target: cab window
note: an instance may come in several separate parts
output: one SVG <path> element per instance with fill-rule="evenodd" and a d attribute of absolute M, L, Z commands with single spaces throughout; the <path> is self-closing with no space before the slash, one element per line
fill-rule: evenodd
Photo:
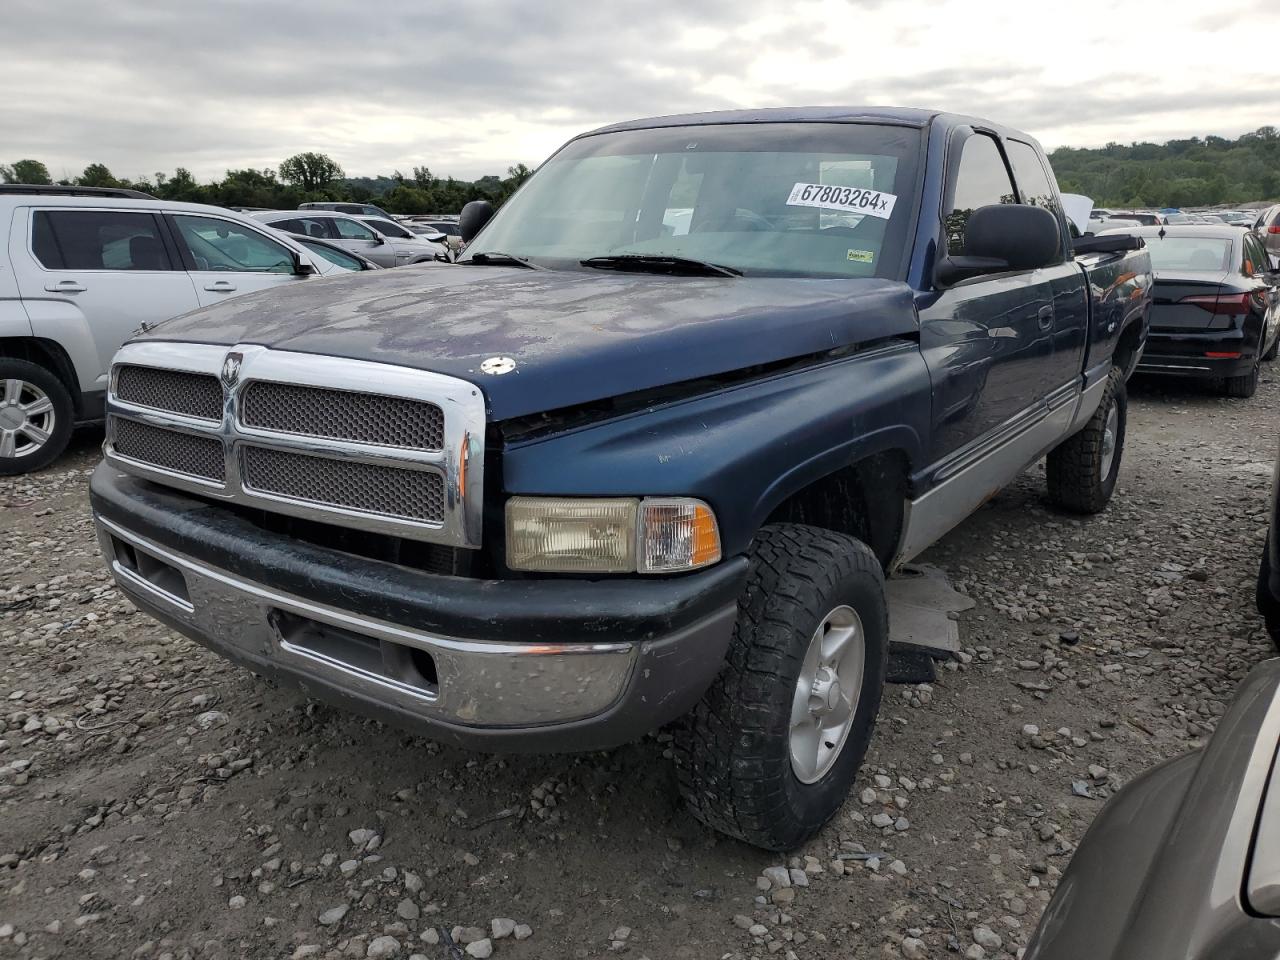
<path fill-rule="evenodd" d="M 974 210 L 982 206 L 1016 203 L 1016 195 L 1010 175 L 995 139 L 989 135 L 976 133 L 964 141 L 960 161 L 954 180 L 954 197 L 945 219 L 948 252 L 952 255 L 963 255 L 965 227 Z"/>
<path fill-rule="evenodd" d="M 292 273 L 294 268 L 293 255 L 289 249 L 240 224 L 216 218 L 185 215 L 174 215 L 173 219 L 198 271 L 219 271 L 273 273 Z"/>

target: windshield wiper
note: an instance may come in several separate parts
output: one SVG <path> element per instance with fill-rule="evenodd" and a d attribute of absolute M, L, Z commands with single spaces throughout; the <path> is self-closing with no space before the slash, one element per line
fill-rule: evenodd
<path fill-rule="evenodd" d="M 637 254 L 619 254 L 581 259 L 580 264 L 589 268 L 610 270 L 663 273 L 675 275 L 705 275 L 735 277 L 743 275 L 742 271 L 734 268 L 705 261 L 677 256 Z"/>
<path fill-rule="evenodd" d="M 473 254 L 466 260 L 460 262 L 466 264 L 514 266 L 535 270 L 544 270 L 549 268 L 533 263 L 529 259 L 502 252 L 491 251 L 489 252 L 480 252 Z"/>

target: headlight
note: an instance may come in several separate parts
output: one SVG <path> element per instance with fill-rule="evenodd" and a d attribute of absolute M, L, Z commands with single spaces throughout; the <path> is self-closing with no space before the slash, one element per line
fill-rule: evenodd
<path fill-rule="evenodd" d="M 515 570 L 586 573 L 662 573 L 692 570 L 717 562 L 722 556 L 716 516 L 704 502 L 689 498 L 550 498 L 514 497 L 507 502 L 506 519 L 508 567 Z"/>

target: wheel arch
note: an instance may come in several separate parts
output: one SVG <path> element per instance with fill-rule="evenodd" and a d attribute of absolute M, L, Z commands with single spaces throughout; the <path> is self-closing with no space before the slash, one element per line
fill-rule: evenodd
<path fill-rule="evenodd" d="M 892 563 L 903 536 L 910 485 L 911 459 L 905 446 L 892 444 L 886 436 L 883 443 L 860 450 L 833 469 L 804 476 L 803 481 L 773 489 L 774 496 L 763 516 L 762 524 L 785 522 L 806 524 L 850 535 L 867 544 L 885 569 Z"/>
<path fill-rule="evenodd" d="M 56 341 L 33 336 L 9 336 L 0 338 L 0 357 L 22 360 L 41 366 L 54 374 L 67 390 L 71 398 L 76 418 L 84 414 L 84 399 L 76 378 L 74 366 L 67 352 Z"/>

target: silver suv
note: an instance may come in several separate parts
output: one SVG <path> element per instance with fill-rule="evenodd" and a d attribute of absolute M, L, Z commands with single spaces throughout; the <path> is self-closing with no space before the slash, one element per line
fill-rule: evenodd
<path fill-rule="evenodd" d="M 308 211 L 273 211 L 253 213 L 253 218 L 276 229 L 301 236 L 327 240 L 385 267 L 433 261 L 448 251 L 444 245 L 416 235 L 392 222 L 378 218 L 363 218 L 326 210 Z"/>
<path fill-rule="evenodd" d="M 50 464 L 68 444 L 73 425 L 101 421 L 111 358 L 134 330 L 243 293 L 301 281 L 315 274 L 344 273 L 343 269 L 302 249 L 296 242 L 232 211 L 207 205 L 161 201 L 131 190 L 0 185 L 0 342 L 0 476 L 24 473 Z"/>
<path fill-rule="evenodd" d="M 1267 253 L 1271 257 L 1273 266 L 1280 266 L 1280 204 L 1276 204 L 1262 211 L 1258 216 L 1253 226 L 1253 232 L 1263 244 Z"/>

